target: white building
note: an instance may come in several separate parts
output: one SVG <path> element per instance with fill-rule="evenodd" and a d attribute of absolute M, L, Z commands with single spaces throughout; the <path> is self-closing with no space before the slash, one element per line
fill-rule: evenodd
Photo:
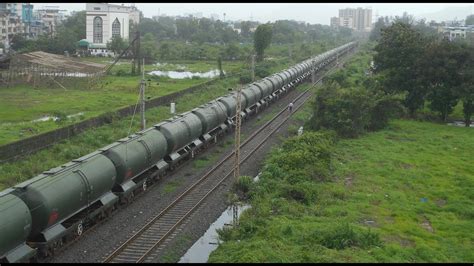
<path fill-rule="evenodd" d="M 467 27 L 457 26 L 459 27 L 445 27 L 444 30 L 443 35 L 444 33 L 445 38 L 447 38 L 451 41 L 455 39 L 460 38 L 466 39 L 466 34 L 469 30 L 469 28 Z"/>
<path fill-rule="evenodd" d="M 106 47 L 107 42 L 111 41 L 113 37 L 118 36 L 125 40 L 130 39 L 129 27 L 130 22 L 138 24 L 139 22 L 139 12 L 136 8 L 122 5 L 115 5 L 103 3 L 86 3 L 86 39 L 89 43 L 89 50 L 93 55 L 102 54 L 110 54 Z"/>

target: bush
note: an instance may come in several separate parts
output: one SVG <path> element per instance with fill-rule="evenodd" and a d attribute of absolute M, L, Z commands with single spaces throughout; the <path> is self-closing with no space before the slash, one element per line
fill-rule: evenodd
<path fill-rule="evenodd" d="M 360 232 L 355 230 L 352 226 L 347 223 L 336 224 L 333 228 L 329 228 L 321 232 L 316 232 L 316 237 L 318 237 L 321 244 L 328 248 L 340 250 L 346 248 L 355 246 L 363 248 L 369 248 L 372 246 L 381 246 L 382 242 L 378 234 L 370 231 L 370 229 L 366 232 Z"/>
<path fill-rule="evenodd" d="M 283 143 L 282 148 L 273 153 L 266 165 L 265 171 L 269 172 L 274 180 L 278 179 L 282 179 L 291 184 L 295 184 L 307 181 L 311 181 L 315 180 L 320 181 L 329 179 L 330 175 L 330 167 L 333 148 L 332 146 L 335 141 L 334 135 L 326 132 L 307 132 L 302 135 L 290 138 Z"/>
<path fill-rule="evenodd" d="M 234 189 L 238 192 L 240 192 L 244 194 L 244 195 L 248 193 L 250 190 L 253 181 L 252 177 L 248 176 L 240 176 L 237 181 L 234 185 Z"/>
<path fill-rule="evenodd" d="M 313 114 L 307 125 L 310 129 L 316 130 L 325 129 L 335 130 L 339 136 L 353 138 L 357 137 L 368 131 L 377 130 L 383 128 L 388 125 L 389 119 L 395 117 L 401 109 L 401 100 L 400 96 L 388 95 L 381 93 L 375 93 L 364 88 L 354 87 L 356 88 L 343 88 L 335 81 L 329 80 L 316 94 L 316 98 L 313 108 Z"/>
<path fill-rule="evenodd" d="M 55 111 L 54 113 L 53 111 L 53 117 L 57 117 L 56 118 L 55 122 L 58 124 L 62 124 L 67 121 L 68 117 L 67 116 L 64 112 L 59 111 Z"/>
<path fill-rule="evenodd" d="M 129 74 L 125 71 L 126 70 L 120 69 L 116 72 L 116 76 L 125 76 Z"/>
<path fill-rule="evenodd" d="M 241 76 L 240 75 L 240 80 L 239 80 L 241 84 L 247 84 L 252 82 L 252 80 L 250 74 L 245 74 Z"/>
<path fill-rule="evenodd" d="M 402 105 L 403 97 L 400 95 L 378 95 L 374 98 L 376 99 L 370 115 L 370 122 L 368 126 L 368 130 L 374 131 L 379 130 L 384 128 L 389 124 L 389 120 L 406 114 L 406 108 Z"/>

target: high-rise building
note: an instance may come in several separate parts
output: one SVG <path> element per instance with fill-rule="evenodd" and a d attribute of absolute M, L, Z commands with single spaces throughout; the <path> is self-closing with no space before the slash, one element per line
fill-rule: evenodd
<path fill-rule="evenodd" d="M 22 19 L 22 3 L 0 3 L 0 38 L 2 42 L 5 46 L 9 46 L 9 42 L 10 42 L 13 35 L 19 34 L 23 34 L 25 29 L 24 30 L 24 25 Z"/>
<path fill-rule="evenodd" d="M 331 17 L 331 26 L 334 27 L 342 26 L 343 27 L 347 27 L 357 31 L 363 31 L 367 32 L 371 30 L 372 24 L 372 10 L 367 8 L 366 9 L 360 8 L 355 9 L 353 8 L 348 8 L 344 9 L 339 9 L 339 17 Z"/>
<path fill-rule="evenodd" d="M 64 20 L 65 16 L 65 10 L 60 10 L 58 6 L 43 6 L 42 8 L 34 11 L 33 14 L 34 19 L 40 22 L 38 26 L 39 26 L 36 33 L 37 35 L 46 34 L 51 37 L 56 35 L 57 28 L 62 21 Z"/>

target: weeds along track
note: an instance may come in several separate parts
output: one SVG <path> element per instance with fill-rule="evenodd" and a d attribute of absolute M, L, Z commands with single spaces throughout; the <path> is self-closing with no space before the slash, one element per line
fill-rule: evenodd
<path fill-rule="evenodd" d="M 166 246 L 166 240 L 185 219 L 199 207 L 203 202 L 216 188 L 233 174 L 234 160 L 234 150 L 227 153 L 223 159 L 201 177 L 162 211 L 157 215 L 153 217 L 140 229 L 130 237 L 116 249 L 103 258 L 103 262 L 122 263 L 127 263 L 152 262 L 155 254 Z M 241 159 L 240 164 L 242 164 L 251 158 L 254 153 L 288 120 L 291 114 L 285 107 L 271 119 L 263 125 L 243 142 L 240 147 Z M 303 92 L 293 100 L 294 106 L 293 113 L 303 106 L 312 94 L 311 87 Z M 313 87 L 320 82 L 322 77 L 313 84 Z"/>
<path fill-rule="evenodd" d="M 183 224 L 187 219 L 215 189 L 233 173 L 234 157 L 234 151 L 229 151 L 224 158 L 211 169 L 202 176 L 175 200 L 157 215 L 149 219 L 143 227 L 131 236 L 120 246 L 101 258 L 103 262 L 148 262 L 155 257 L 156 253 L 163 249 L 174 236 L 179 225 Z M 241 146 L 241 165 L 245 162 L 264 144 L 266 140 L 288 120 L 289 114 L 286 108 L 284 108 L 245 140 Z M 310 88 L 302 93 L 293 100 L 294 106 L 293 113 L 297 111 L 311 96 Z M 96 227 L 108 221 L 114 215 L 108 215 L 106 218 L 96 222 L 84 228 L 82 235 L 87 234 Z M 314 86 L 320 82 L 322 78 L 335 70 L 335 64 L 331 63 L 327 68 L 317 75 L 319 79 L 313 84 Z M 73 244 L 81 240 L 81 237 L 77 237 L 64 244 L 60 250 L 56 250 L 54 257 Z M 349 55 L 355 53 L 355 49 L 341 58 L 341 62 L 350 57 Z M 147 172 L 142 174 L 151 179 L 157 173 Z M 44 258 L 37 260 L 40 262 L 46 262 L 51 258 Z M 117 206 L 119 209 L 126 208 L 128 204 Z M 174 170 L 177 170 L 186 164 L 181 164 Z M 135 197 L 145 194 L 140 192 Z M 152 181 L 150 185 L 155 184 Z"/>

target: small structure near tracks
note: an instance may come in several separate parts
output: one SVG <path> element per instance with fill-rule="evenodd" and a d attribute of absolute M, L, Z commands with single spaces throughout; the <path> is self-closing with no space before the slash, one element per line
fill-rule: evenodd
<path fill-rule="evenodd" d="M 65 89 L 70 86 L 81 86 L 85 88 L 91 88 L 105 73 L 105 69 L 106 65 L 97 63 L 81 61 L 81 60 L 65 56 L 43 52 L 43 50 L 29 53 L 11 55 L 8 62 L 6 69 L 0 70 L 0 80 L 8 86 L 15 84 L 29 84 L 35 87 L 59 87 Z"/>

